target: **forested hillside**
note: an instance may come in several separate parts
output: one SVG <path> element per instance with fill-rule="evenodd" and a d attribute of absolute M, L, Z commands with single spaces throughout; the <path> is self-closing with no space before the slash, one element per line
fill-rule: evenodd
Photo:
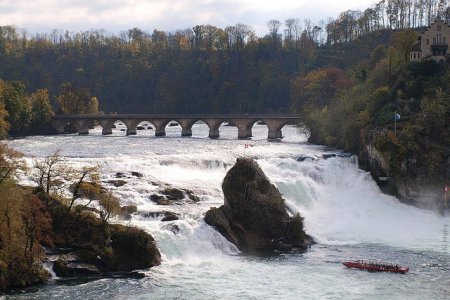
<path fill-rule="evenodd" d="M 344 11 L 336 18 L 314 24 L 309 20 L 289 19 L 284 21 L 272 20 L 267 22 L 267 35 L 258 38 L 250 25 L 238 24 L 221 29 L 212 25 L 200 25 L 170 33 L 156 29 L 150 33 L 134 27 L 119 34 L 112 34 L 102 30 L 79 32 L 56 30 L 48 34 L 31 35 L 13 26 L 0 26 L 0 79 L 8 81 L 17 80 L 24 84 L 28 93 L 41 89 L 47 89 L 54 108 L 58 109 L 56 98 L 68 84 L 77 89 L 83 89 L 99 99 L 100 110 L 107 112 L 224 113 L 241 113 L 290 112 L 293 97 L 290 93 L 291 81 L 313 69 L 328 67 L 338 67 L 346 70 L 370 57 L 371 52 L 380 44 L 388 46 L 392 32 L 407 28 L 428 25 L 436 16 L 444 14 L 447 1 L 425 0 L 380 1 L 364 11 Z"/>

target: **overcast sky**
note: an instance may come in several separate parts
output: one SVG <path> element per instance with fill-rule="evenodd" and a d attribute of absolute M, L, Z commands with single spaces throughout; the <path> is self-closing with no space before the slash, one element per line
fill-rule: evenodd
<path fill-rule="evenodd" d="M 276 19 L 282 22 L 288 18 L 310 19 L 315 23 L 330 18 L 336 18 L 340 12 L 350 9 L 358 9 L 363 10 L 376 2 L 376 0 L 233 0 L 0 0 L 0 25 L 15 25 L 32 33 L 46 33 L 54 29 L 66 29 L 73 31 L 96 29 L 105 29 L 109 32 L 117 33 L 123 30 L 135 27 L 151 32 L 155 29 L 170 31 L 189 28 L 195 25 L 210 24 L 222 28 L 239 23 L 253 26 L 260 37 L 267 33 L 266 22 L 271 19 Z"/>

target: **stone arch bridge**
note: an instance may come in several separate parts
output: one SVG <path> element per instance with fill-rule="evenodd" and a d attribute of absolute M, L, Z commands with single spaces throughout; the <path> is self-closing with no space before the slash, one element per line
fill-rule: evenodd
<path fill-rule="evenodd" d="M 198 121 L 202 121 L 209 126 L 209 138 L 219 138 L 219 126 L 226 121 L 238 127 L 238 138 L 248 138 L 252 136 L 252 127 L 257 121 L 261 121 L 268 126 L 268 139 L 277 139 L 282 138 L 282 127 L 288 123 L 296 123 L 300 122 L 301 118 L 295 115 L 267 114 L 237 114 L 233 115 L 211 114 L 194 115 L 174 114 L 100 114 L 96 115 L 54 115 L 52 122 L 54 127 L 58 133 L 64 133 L 66 126 L 70 124 L 81 135 L 89 134 L 89 129 L 98 124 L 102 126 L 102 135 L 112 134 L 112 130 L 113 126 L 116 121 L 122 121 L 127 128 L 126 135 L 137 135 L 137 125 L 144 121 L 151 123 L 155 128 L 155 136 L 166 136 L 165 129 L 169 122 L 176 121 L 182 128 L 181 136 L 192 136 L 192 125 Z"/>

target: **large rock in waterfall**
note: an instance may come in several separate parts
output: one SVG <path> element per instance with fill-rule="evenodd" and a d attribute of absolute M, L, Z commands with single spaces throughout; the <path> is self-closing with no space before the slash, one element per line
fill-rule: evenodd
<path fill-rule="evenodd" d="M 268 179 L 254 160 L 247 158 L 238 158 L 234 167 L 230 169 L 224 179 L 222 186 L 224 194 L 224 205 L 218 208 L 212 208 L 206 213 L 205 220 L 207 224 L 214 226 L 217 230 L 242 251 L 263 250 L 280 250 L 284 251 L 297 250 L 306 250 L 314 241 L 303 231 L 303 218 L 298 214 L 292 217 L 287 213 L 285 203 L 280 193 L 274 185 L 270 183 Z"/>

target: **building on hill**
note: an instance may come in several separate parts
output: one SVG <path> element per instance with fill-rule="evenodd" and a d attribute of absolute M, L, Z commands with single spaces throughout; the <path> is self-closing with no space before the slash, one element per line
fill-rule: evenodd
<path fill-rule="evenodd" d="M 410 54 L 410 61 L 417 61 L 431 59 L 438 61 L 443 60 L 447 57 L 450 53 L 447 52 L 448 48 L 448 44 L 450 40 L 450 20 L 437 20 L 433 23 L 422 33 L 418 39 L 418 43 L 414 45 Z"/>

